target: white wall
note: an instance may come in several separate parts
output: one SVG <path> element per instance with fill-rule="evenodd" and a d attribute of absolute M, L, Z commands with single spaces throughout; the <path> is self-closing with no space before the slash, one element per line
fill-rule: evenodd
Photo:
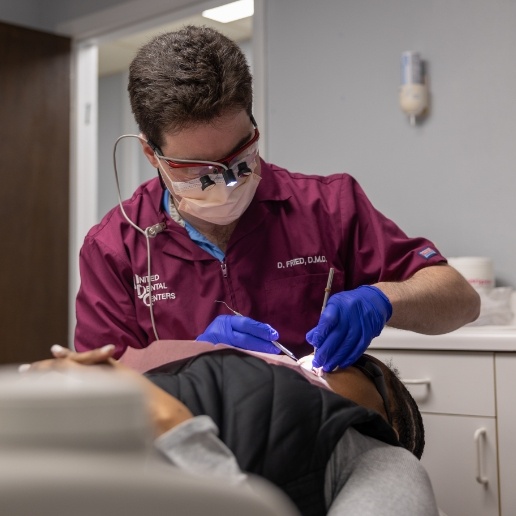
<path fill-rule="evenodd" d="M 410 234 L 429 236 L 446 255 L 486 255 L 494 258 L 498 284 L 516 285 L 516 65 L 516 2 L 480 0 L 302 0 L 268 1 L 266 10 L 268 133 L 268 160 L 297 171 L 326 174 L 346 171 L 357 177 L 376 206 Z M 431 114 L 421 126 L 411 127 L 399 108 L 400 55 L 403 50 L 419 51 L 428 62 L 432 97 Z"/>
<path fill-rule="evenodd" d="M 9 23 L 36 29 L 50 31 L 54 31 L 58 24 L 77 17 L 84 16 L 96 11 L 102 10 L 121 3 L 121 0 L 18 0 L 0 0 L 0 20 Z"/>
<path fill-rule="evenodd" d="M 79 42 L 97 43 L 126 35 L 134 31 L 134 26 L 143 31 L 198 14 L 203 10 L 224 4 L 224 0 L 60 0 L 0 0 L 0 21 L 35 29 L 68 36 Z M 261 12 L 261 7 L 266 0 L 255 0 L 255 12 Z"/>
<path fill-rule="evenodd" d="M 0 21 L 16 25 L 43 30 L 51 31 L 52 27 L 43 22 L 41 18 L 41 12 L 40 7 L 43 2 L 38 2 L 38 0 L 19 0 L 15 2 L 11 0 L 0 0 Z"/>

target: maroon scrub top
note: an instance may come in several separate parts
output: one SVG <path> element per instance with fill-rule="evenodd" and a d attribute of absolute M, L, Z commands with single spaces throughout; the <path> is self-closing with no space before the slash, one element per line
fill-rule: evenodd
<path fill-rule="evenodd" d="M 128 347 L 143 348 L 155 340 L 149 310 L 149 295 L 152 295 L 154 315 L 159 339 L 191 340 L 200 335 L 217 315 L 230 313 L 220 300 L 242 314 L 269 324 L 279 332 L 279 341 L 300 358 L 314 349 L 306 343 L 305 334 L 318 323 L 330 266 L 335 269 L 331 293 L 353 289 L 361 285 L 405 280 L 422 268 L 445 260 L 431 241 L 421 238 L 410 238 L 393 222 L 375 209 L 355 179 L 347 174 L 322 176 L 294 173 L 261 161 L 262 179 L 252 202 L 239 221 L 229 241 L 224 261 L 219 261 L 192 241 L 184 228 L 170 218 L 162 208 L 163 191 L 158 178 L 143 183 L 123 206 L 130 219 L 142 228 L 163 222 L 164 230 L 150 240 L 151 256 L 151 288 L 149 293 L 147 271 L 147 250 L 145 237 L 125 220 L 119 207 L 114 208 L 87 235 L 80 254 L 81 284 L 76 303 L 77 322 L 74 345 L 79 352 L 112 343 L 116 345 L 118 358 Z"/>

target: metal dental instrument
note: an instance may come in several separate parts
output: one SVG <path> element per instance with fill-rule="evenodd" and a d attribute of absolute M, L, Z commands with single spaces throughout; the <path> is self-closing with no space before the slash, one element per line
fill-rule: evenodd
<path fill-rule="evenodd" d="M 326 287 L 322 306 L 321 313 L 322 314 L 326 306 L 329 296 L 331 289 L 334 273 L 334 268 L 330 268 Z M 321 366 L 317 368 L 312 367 L 312 371 L 315 375 L 320 377 L 323 371 Z M 315 353 L 315 350 L 312 354 L 312 357 Z"/>
<path fill-rule="evenodd" d="M 270 341 L 275 347 L 281 351 L 287 356 L 296 362 L 298 361 L 298 360 L 293 353 L 277 341 Z M 222 303 L 234 314 L 243 317 L 243 314 L 240 313 L 236 311 L 227 305 L 228 304 L 223 301 L 217 300 L 214 301 L 217 302 Z"/>
<path fill-rule="evenodd" d="M 280 350 L 287 356 L 293 360 L 297 363 L 298 360 L 294 354 L 277 341 L 271 341 L 272 344 Z"/>
<path fill-rule="evenodd" d="M 326 306 L 329 296 L 332 284 L 334 273 L 334 268 L 330 268 L 329 270 L 329 274 L 326 287 L 325 289 L 325 293 L 322 306 L 321 313 L 321 315 Z"/>

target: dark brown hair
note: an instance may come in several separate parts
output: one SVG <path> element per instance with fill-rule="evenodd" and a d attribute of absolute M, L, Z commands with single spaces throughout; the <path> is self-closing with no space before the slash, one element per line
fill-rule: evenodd
<path fill-rule="evenodd" d="M 425 444 L 425 436 L 423 420 L 419 408 L 417 404 L 408 390 L 400 379 L 399 372 L 397 368 L 390 362 L 386 364 L 370 355 L 365 355 L 381 367 L 389 389 L 391 393 L 390 397 L 391 401 L 389 408 L 393 419 L 393 426 L 399 434 L 399 440 L 402 445 L 419 459 L 421 459 Z"/>
<path fill-rule="evenodd" d="M 214 29 L 202 26 L 186 26 L 180 30 L 162 34 L 154 38 L 140 49 L 130 65 L 128 88 L 132 110 L 139 128 L 146 137 L 158 146 L 163 145 L 163 135 L 167 132 L 173 133 L 194 125 L 209 122 L 222 115 L 235 113 L 244 109 L 251 115 L 252 103 L 252 79 L 246 58 L 237 44 Z"/>

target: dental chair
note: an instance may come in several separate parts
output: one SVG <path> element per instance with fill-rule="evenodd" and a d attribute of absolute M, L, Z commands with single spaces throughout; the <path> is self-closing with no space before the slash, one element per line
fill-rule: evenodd
<path fill-rule="evenodd" d="M 83 461 L 52 461 L 49 456 L 49 461 L 32 461 L 29 467 L 14 460 L 3 462 L 0 476 L 1 514 L 15 516 L 219 516 L 226 516 L 234 514 L 250 516 L 297 516 L 297 512 L 277 491 L 264 484 L 248 493 L 217 482 L 193 479 L 177 472 L 161 476 L 144 474 L 139 475 L 97 462 L 102 468 L 93 475 L 91 471 L 82 471 Z"/>
<path fill-rule="evenodd" d="M 26 373 L 0 369 L 0 514 L 8 516 L 225 516 L 242 513 L 248 516 L 300 516 L 295 507 L 277 488 L 258 478 L 250 480 L 251 490 L 229 485 L 217 479 L 193 477 L 158 460 L 152 445 L 152 436 L 140 387 L 131 381 L 98 371 Z"/>

